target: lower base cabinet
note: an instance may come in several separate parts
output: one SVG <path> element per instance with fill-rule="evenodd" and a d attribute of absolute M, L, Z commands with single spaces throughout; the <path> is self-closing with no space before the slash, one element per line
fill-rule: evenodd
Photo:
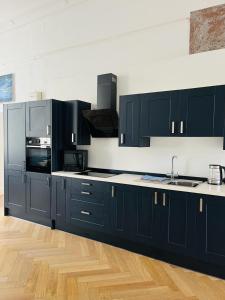
<path fill-rule="evenodd" d="M 36 222 L 46 225 L 51 225 L 51 175 L 39 173 L 25 172 L 9 170 L 5 170 L 5 214 L 14 216 L 22 218 Z"/>
<path fill-rule="evenodd" d="M 30 216 L 39 217 L 47 219 L 50 219 L 51 215 L 50 213 L 51 211 L 51 176 L 47 174 L 35 173 L 28 173 L 27 171 L 26 176 L 27 176 L 26 181 L 26 190 L 27 212 Z"/>
<path fill-rule="evenodd" d="M 4 185 L 4 192 L 5 202 L 4 200 L 5 209 L 8 210 L 8 213 L 11 214 L 19 215 L 20 216 L 25 214 L 26 210 L 26 176 L 25 172 L 11 170 L 7 170 L 6 172 L 5 170 Z"/>

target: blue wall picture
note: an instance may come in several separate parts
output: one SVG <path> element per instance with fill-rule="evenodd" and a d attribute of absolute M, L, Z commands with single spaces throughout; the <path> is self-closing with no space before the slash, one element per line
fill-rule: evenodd
<path fill-rule="evenodd" d="M 13 74 L 10 74 L 6 75 L 0 76 L 0 102 L 8 102 L 13 100 Z"/>

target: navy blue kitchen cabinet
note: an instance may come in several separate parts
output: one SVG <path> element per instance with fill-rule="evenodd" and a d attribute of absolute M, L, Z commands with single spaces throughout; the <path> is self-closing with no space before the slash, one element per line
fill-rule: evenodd
<path fill-rule="evenodd" d="M 37 220 L 43 221 L 44 220 L 50 220 L 51 216 L 51 175 L 39 173 L 26 172 L 26 193 L 27 209 L 27 213 L 30 217 L 34 217 Z"/>
<path fill-rule="evenodd" d="M 121 185 L 115 185 L 117 184 L 111 186 L 111 210 L 110 208 L 111 214 L 111 233 L 116 236 L 131 240 L 135 239 L 134 233 L 135 227 L 136 206 L 136 202 L 138 198 L 139 189 L 131 186 Z"/>
<path fill-rule="evenodd" d="M 184 254 L 188 254 L 192 255 L 194 252 L 195 243 L 193 242 L 192 238 L 195 232 L 194 224 L 195 220 L 194 208 L 189 197 L 188 198 L 188 193 L 183 192 L 171 191 L 167 191 L 165 190 L 161 192 L 161 234 L 163 242 L 162 243 L 162 247 L 167 250 L 172 252 Z"/>
<path fill-rule="evenodd" d="M 148 147 L 150 144 L 150 138 L 142 136 L 140 124 L 141 112 L 141 104 L 139 95 L 130 95 L 126 96 L 120 96 L 119 119 L 119 147 Z"/>
<path fill-rule="evenodd" d="M 146 243 L 151 245 L 160 246 L 161 242 L 161 228 L 160 224 L 161 218 L 160 219 L 161 209 L 161 196 L 157 190 L 150 188 L 137 188 L 136 187 L 138 194 L 135 198 L 135 209 L 133 214 L 134 216 L 132 221 L 131 219 L 131 223 L 135 224 L 132 235 L 134 239 L 138 242 Z"/>
<path fill-rule="evenodd" d="M 109 207 L 109 185 L 100 181 L 87 180 L 67 178 L 66 183 L 66 223 L 72 226 L 81 228 L 86 230 L 87 229 L 95 230 L 105 232 L 107 232 L 109 228 L 109 214 L 110 216 Z"/>
<path fill-rule="evenodd" d="M 67 179 L 63 177 L 59 176 L 52 176 L 52 191 L 51 210 L 51 215 L 53 220 L 58 224 L 58 223 L 63 224 L 65 223 L 66 209 L 66 191 Z"/>
<path fill-rule="evenodd" d="M 25 147 L 25 103 L 18 103 L 16 104 L 4 105 L 4 145 L 5 149 L 4 150 L 4 161 L 5 169 L 19 171 L 25 171 L 26 154 Z"/>
<path fill-rule="evenodd" d="M 192 201 L 195 201 L 195 212 L 196 220 L 195 224 L 196 228 L 196 232 L 195 236 L 197 257 L 202 260 L 219 265 L 225 265 L 225 220 L 224 216 L 225 208 L 225 204 L 224 197 L 220 197 L 207 195 L 202 195 L 192 194 Z"/>
<path fill-rule="evenodd" d="M 42 101 L 37 101 L 27 102 L 26 105 L 26 136 L 29 137 L 51 137 L 51 107 L 52 101 L 50 100 L 40 100 Z"/>
<path fill-rule="evenodd" d="M 4 183 L 4 194 L 5 204 L 4 202 L 5 209 L 5 213 L 6 215 L 10 214 L 11 215 L 22 216 L 25 214 L 26 208 L 26 176 L 25 172 L 18 171 L 12 170 L 5 170 Z"/>
<path fill-rule="evenodd" d="M 71 101 L 65 101 L 64 104 L 64 143 L 66 147 L 69 147 L 79 145 L 90 145 L 90 132 L 88 127 L 87 122 L 83 116 L 82 113 L 83 110 L 90 110 L 91 108 L 91 104 L 87 102 L 77 100 L 73 100 Z"/>

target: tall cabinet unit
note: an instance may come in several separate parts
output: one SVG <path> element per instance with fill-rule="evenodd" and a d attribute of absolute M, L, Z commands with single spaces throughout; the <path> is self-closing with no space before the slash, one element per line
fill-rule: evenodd
<path fill-rule="evenodd" d="M 25 132 L 25 103 L 16 103 L 18 104 L 4 105 L 4 161 L 5 165 L 4 172 L 4 180 L 5 214 L 7 215 L 9 211 L 13 214 L 19 214 L 21 217 L 25 212 L 25 189 L 26 191 L 25 182 L 26 161 L 25 140 L 26 139 Z"/>

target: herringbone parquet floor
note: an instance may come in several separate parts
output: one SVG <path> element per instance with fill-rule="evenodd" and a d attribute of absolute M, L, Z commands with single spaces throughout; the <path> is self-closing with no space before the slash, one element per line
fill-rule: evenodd
<path fill-rule="evenodd" d="M 0 300 L 26 300 L 30 299 L 67 300 L 148 300 L 225 300 L 225 281 L 193 272 L 107 245 L 66 233 L 55 230 L 11 217 L 4 217 L 1 213 L 0 220 Z"/>

